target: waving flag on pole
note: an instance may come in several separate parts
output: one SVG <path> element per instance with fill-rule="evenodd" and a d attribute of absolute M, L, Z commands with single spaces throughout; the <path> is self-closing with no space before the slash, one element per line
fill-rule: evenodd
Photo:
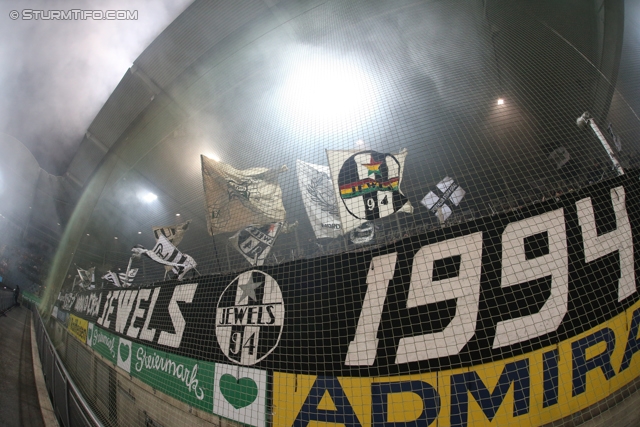
<path fill-rule="evenodd" d="M 120 283 L 123 287 L 127 287 L 131 285 L 138 271 L 138 268 L 129 268 L 126 273 L 119 273 L 118 275 Z"/>
<path fill-rule="evenodd" d="M 277 238 L 283 227 L 283 222 L 279 222 L 261 226 L 255 226 L 251 225 L 241 230 L 229 239 L 233 247 L 237 250 L 253 265 L 262 265 L 269 254 Z"/>
<path fill-rule="evenodd" d="M 127 287 L 131 285 L 138 271 L 138 268 L 129 269 L 126 273 L 117 273 L 109 271 L 101 278 L 107 281 L 118 287 Z"/>
<path fill-rule="evenodd" d="M 139 245 L 131 249 L 134 257 L 139 257 L 144 254 L 154 261 L 164 265 L 172 267 L 172 272 L 176 275 L 178 280 L 182 280 L 186 274 L 198 265 L 191 256 L 182 253 L 163 235 L 161 235 L 153 249 L 149 250 Z"/>
<path fill-rule="evenodd" d="M 81 268 L 76 266 L 78 274 L 79 282 L 78 284 L 85 289 L 90 289 L 92 285 L 95 281 L 95 267 L 90 268 L 89 270 L 85 270 Z"/>
<path fill-rule="evenodd" d="M 244 170 L 238 170 L 229 165 L 201 156 L 203 181 L 207 214 L 208 231 L 210 235 L 226 232 L 232 232 L 244 227 L 248 224 L 258 224 L 262 225 L 285 220 L 286 214 L 282 201 L 282 191 L 277 181 L 279 173 L 286 171 L 287 167 L 283 166 L 279 169 L 270 169 L 258 167 Z"/>
<path fill-rule="evenodd" d="M 397 154 L 383 153 L 370 150 L 327 150 L 327 155 L 343 231 L 345 233 L 359 226 L 365 222 L 388 216 L 397 212 L 413 213 L 413 207 L 407 198 L 400 190 L 405 161 L 407 153 L 406 149 Z"/>
<path fill-rule="evenodd" d="M 169 226 L 156 226 L 152 227 L 153 233 L 157 241 L 162 234 L 167 240 L 176 246 L 180 243 L 183 237 L 191 222 L 191 220 L 175 225 Z"/>
<path fill-rule="evenodd" d="M 118 274 L 110 271 L 109 271 L 104 275 L 102 276 L 102 280 L 103 279 L 118 287 L 121 287 L 120 279 Z"/>
<path fill-rule="evenodd" d="M 167 238 L 167 240 L 176 246 L 180 243 L 183 237 L 191 222 L 191 220 L 172 226 L 168 226 L 160 227 L 158 226 L 152 227 L 152 230 L 157 242 L 161 235 Z M 173 268 L 173 266 L 169 265 L 165 265 L 165 277 Z"/>
<path fill-rule="evenodd" d="M 341 228 L 340 215 L 336 201 L 335 193 L 328 166 L 312 164 L 297 159 L 296 167 L 299 185 L 306 211 L 316 237 L 317 238 L 335 238 L 342 234 Z"/>

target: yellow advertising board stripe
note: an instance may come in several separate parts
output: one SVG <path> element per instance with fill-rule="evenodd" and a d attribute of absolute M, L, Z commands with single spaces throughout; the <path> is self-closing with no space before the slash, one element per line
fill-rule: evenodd
<path fill-rule="evenodd" d="M 273 373 L 273 422 L 275 427 L 315 427 L 340 424 L 365 427 L 437 426 L 442 427 L 543 425 L 570 415 L 600 401 L 640 375 L 640 356 L 633 357 L 640 349 L 640 300 L 618 316 L 566 341 L 520 356 L 495 362 L 452 370 L 392 377 L 368 378 L 340 377 Z"/>
<path fill-rule="evenodd" d="M 68 324 L 68 329 L 71 334 L 83 343 L 87 342 L 88 325 L 88 321 L 70 314 Z"/>

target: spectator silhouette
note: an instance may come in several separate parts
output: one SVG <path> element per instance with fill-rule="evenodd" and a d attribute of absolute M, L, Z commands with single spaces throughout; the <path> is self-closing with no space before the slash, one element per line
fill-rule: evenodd
<path fill-rule="evenodd" d="M 18 286 L 17 284 L 14 290 L 14 301 L 15 305 L 18 305 L 18 299 L 20 292 L 19 284 Z"/>

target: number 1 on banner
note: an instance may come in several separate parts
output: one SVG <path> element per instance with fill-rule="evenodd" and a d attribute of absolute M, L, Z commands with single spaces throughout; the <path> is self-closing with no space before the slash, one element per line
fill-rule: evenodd
<path fill-rule="evenodd" d="M 442 332 L 432 333 L 409 337 L 403 337 L 399 342 L 396 359 L 398 364 L 453 355 L 458 353 L 475 333 L 479 302 L 482 248 L 482 232 L 443 241 L 422 247 L 415 255 L 411 273 L 410 286 L 407 302 L 408 308 L 454 299 L 456 300 L 456 315 Z M 379 340 L 377 334 L 389 284 L 394 275 L 397 253 L 393 253 L 373 258 L 367 278 L 367 288 L 354 339 L 349 346 L 345 364 L 349 366 L 372 366 L 375 360 Z M 460 256 L 460 263 L 457 274 L 450 278 L 433 280 L 435 261 Z"/>
<path fill-rule="evenodd" d="M 390 254 L 374 257 L 371 262 L 370 269 L 367 276 L 367 290 L 358 322 L 354 340 L 350 342 L 345 362 L 349 366 L 371 366 L 374 362 L 376 356 L 378 344 L 377 334 L 389 283 L 393 278 L 397 256 L 395 252 Z"/>

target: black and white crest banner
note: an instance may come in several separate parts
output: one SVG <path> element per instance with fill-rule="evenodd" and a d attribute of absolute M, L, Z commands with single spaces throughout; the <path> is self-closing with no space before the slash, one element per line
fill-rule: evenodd
<path fill-rule="evenodd" d="M 345 233 L 359 226 L 365 222 L 388 216 L 396 212 L 413 213 L 413 207 L 405 195 L 401 193 L 400 187 L 407 153 L 406 149 L 397 154 L 383 153 L 370 150 L 357 151 L 353 150 L 327 150 L 327 155 L 343 231 Z"/>
<path fill-rule="evenodd" d="M 281 290 L 274 278 L 268 274 L 257 270 L 251 270 L 241 274 L 228 285 L 220 297 L 216 309 L 215 333 L 221 350 L 229 360 L 242 365 L 254 365 L 268 356 L 278 346 L 284 325 L 285 311 L 283 298 Z"/>
<path fill-rule="evenodd" d="M 335 191 L 330 176 L 330 170 L 328 166 L 312 164 L 297 159 L 296 166 L 299 185 L 306 211 L 315 234 L 316 238 L 336 238 L 342 234 L 341 227 L 340 216 L 335 195 Z"/>
<path fill-rule="evenodd" d="M 439 182 L 434 189 L 427 194 L 421 201 L 424 206 L 436 215 L 440 222 L 443 223 L 447 220 L 452 213 L 452 206 L 458 206 L 462 200 L 466 193 L 452 178 L 447 176 Z"/>
<path fill-rule="evenodd" d="M 233 247 L 237 250 L 253 265 L 262 265 L 269 254 L 277 238 L 283 227 L 283 222 L 278 222 L 262 226 L 252 225 L 240 231 L 229 239 Z"/>

